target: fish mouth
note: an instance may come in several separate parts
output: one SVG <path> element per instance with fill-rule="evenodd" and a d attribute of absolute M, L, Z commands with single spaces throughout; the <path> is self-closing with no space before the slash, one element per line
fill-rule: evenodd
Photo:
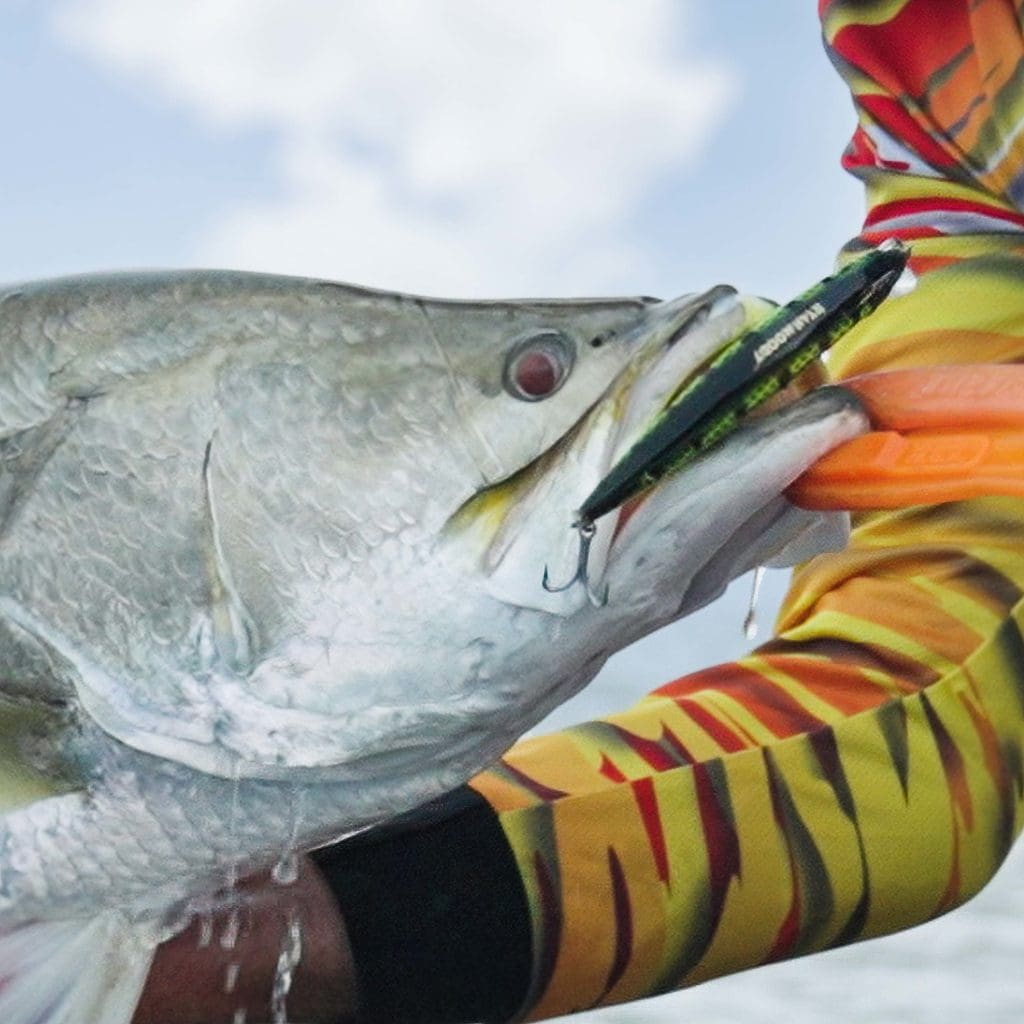
<path fill-rule="evenodd" d="M 700 380 L 717 357 L 776 304 L 739 293 L 729 285 L 717 285 L 704 292 L 654 304 L 645 325 L 631 343 L 636 347 L 632 357 L 611 383 L 589 417 L 578 425 L 574 447 L 581 497 L 585 486 L 597 487 L 648 432 L 661 414 L 692 384 Z M 644 488 L 609 514 L 585 522 L 577 509 L 574 524 L 583 539 L 575 575 L 570 581 L 573 542 L 570 534 L 551 551 L 550 571 L 545 573 L 542 586 L 549 596 L 569 597 L 573 582 L 583 577 L 595 583 L 603 579 L 616 536 L 654 490 L 653 486 Z M 595 592 L 589 594 L 595 604 Z"/>
<path fill-rule="evenodd" d="M 697 338 L 703 325 L 720 327 L 711 339 L 725 343 L 661 402 L 659 410 L 637 437 L 635 430 L 628 430 L 606 475 L 584 500 L 577 513 L 577 525 L 590 529 L 597 520 L 711 448 L 735 430 L 741 421 L 773 399 L 775 409 L 792 401 L 821 380 L 821 374 L 807 373 L 834 342 L 879 306 L 903 278 L 910 251 L 897 240 L 889 240 L 812 286 L 781 308 L 764 300 L 743 300 L 743 306 L 759 301 L 763 304 L 758 324 L 746 331 L 729 321 L 729 309 L 741 303 L 733 291 L 719 286 L 698 299 L 696 309 L 670 336 Z M 660 376 L 663 364 L 673 360 L 674 340 L 656 363 L 655 372 Z M 694 346 L 685 345 L 687 357 Z M 636 391 L 650 390 L 641 384 Z"/>
<path fill-rule="evenodd" d="M 664 304 L 673 316 L 646 334 L 636 357 L 623 371 L 607 392 L 605 404 L 620 413 L 618 428 L 603 453 L 604 471 L 594 489 L 575 513 L 573 524 L 580 538 L 574 575 L 554 582 L 546 569 L 541 584 L 549 595 L 560 596 L 572 590 L 585 594 L 590 603 L 601 607 L 608 596 L 607 570 L 626 526 L 668 479 L 677 475 L 675 466 L 647 479 L 640 472 L 625 495 L 592 515 L 588 505 L 659 423 L 667 412 L 691 397 L 691 391 L 714 379 L 720 358 L 733 350 L 740 339 L 745 339 L 752 327 L 780 308 L 768 300 L 739 294 L 732 286 L 718 285 L 695 297 L 686 297 Z M 823 364 L 815 357 L 803 371 L 748 415 L 751 419 L 786 407 L 828 380 Z M 695 404 L 711 412 L 730 395 L 712 386 L 709 394 L 699 395 Z M 750 381 L 741 379 L 736 387 L 741 388 Z"/>

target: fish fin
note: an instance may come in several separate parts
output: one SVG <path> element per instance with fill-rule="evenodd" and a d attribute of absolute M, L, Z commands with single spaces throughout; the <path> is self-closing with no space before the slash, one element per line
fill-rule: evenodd
<path fill-rule="evenodd" d="M 65 712 L 42 703 L 0 694 L 0 816 L 48 797 L 74 792 L 82 788 L 83 782 L 74 769 L 64 763 L 61 737 L 67 721 Z M 5 633 L 0 622 L 0 650 L 4 649 Z"/>
<path fill-rule="evenodd" d="M 144 984 L 157 942 L 156 931 L 152 924 L 137 925 L 115 910 L 90 919 L 59 920 L 30 922 L 0 935 L 0 1020 L 7 1024 L 129 1024 Z"/>

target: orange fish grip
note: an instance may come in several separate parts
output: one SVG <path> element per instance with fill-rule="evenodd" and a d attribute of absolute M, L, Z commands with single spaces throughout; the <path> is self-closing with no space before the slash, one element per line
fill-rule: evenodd
<path fill-rule="evenodd" d="M 919 368 L 864 375 L 839 382 L 860 397 L 875 430 L 843 444 L 819 460 L 787 490 L 787 496 L 798 506 L 810 509 L 876 509 L 940 503 L 994 495 L 1024 497 L 1024 366 L 984 364 Z"/>

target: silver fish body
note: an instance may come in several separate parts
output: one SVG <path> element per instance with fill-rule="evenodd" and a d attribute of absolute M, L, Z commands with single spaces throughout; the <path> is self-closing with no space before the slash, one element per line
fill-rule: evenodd
<path fill-rule="evenodd" d="M 386 819 L 458 785 L 589 680 L 614 650 L 715 597 L 732 576 L 772 558 L 789 561 L 818 544 L 834 522 L 789 509 L 780 492 L 815 456 L 866 427 L 852 398 L 829 390 L 738 434 L 715 454 L 658 487 L 620 530 L 612 515 L 595 540 L 591 562 L 610 599 L 596 608 L 584 592 L 546 593 L 541 575 L 570 573 L 576 552 L 571 513 L 677 384 L 744 327 L 751 310 L 727 288 L 664 303 L 649 299 L 458 303 L 364 290 L 325 282 L 215 271 L 83 278 L 14 287 L 0 294 L 0 690 L 11 715 L 36 715 L 34 728 L 0 741 L 0 796 L 5 758 L 34 781 L 0 821 L 0 929 L 43 918 L 85 917 L 113 907 L 155 921 L 176 904 L 274 857 Z M 526 352 L 563 380 L 540 400 L 509 383 Z"/>

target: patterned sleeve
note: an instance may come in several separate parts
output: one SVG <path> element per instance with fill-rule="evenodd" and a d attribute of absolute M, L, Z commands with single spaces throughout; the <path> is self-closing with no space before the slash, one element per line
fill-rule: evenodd
<path fill-rule="evenodd" d="M 497 812 L 526 888 L 533 930 L 533 980 L 521 1011 L 532 1019 L 643 997 L 753 966 L 863 939 L 921 923 L 964 902 L 990 879 L 1022 825 L 1022 727 L 1024 723 L 1024 503 L 1005 498 L 858 516 L 850 549 L 814 560 L 797 573 L 774 640 L 743 659 L 671 682 L 623 713 L 519 745 L 473 785 Z M 821 4 L 826 46 L 853 93 L 859 122 L 843 164 L 866 183 L 869 213 L 850 251 L 895 235 L 911 242 L 920 285 L 911 295 L 892 301 L 845 341 L 830 363 L 835 376 L 916 365 L 1024 361 L 1024 69 L 1020 12 L 1010 0 L 836 0 Z"/>
<path fill-rule="evenodd" d="M 520 744 L 462 795 L 470 807 L 429 831 L 430 854 L 417 854 L 405 839 L 398 848 L 408 877 L 382 873 L 363 901 L 351 880 L 340 888 L 368 1003 L 384 1018 L 438 1020 L 549 1016 L 644 997 L 757 965 L 876 936 L 925 921 L 964 902 L 990 879 L 1024 822 L 1024 601 L 1024 501 L 985 499 L 857 517 L 849 549 L 815 559 L 797 572 L 774 639 L 745 658 L 670 682 L 624 713 Z M 827 48 L 854 96 L 859 121 L 843 163 L 866 184 L 869 213 L 849 252 L 895 235 L 911 242 L 919 286 L 863 323 L 832 355 L 835 376 L 916 365 L 1024 361 L 1024 72 L 1021 13 L 1012 0 L 824 0 L 821 11 Z M 415 971 L 382 903 L 387 896 L 415 920 Z M 481 886 L 445 910 L 437 897 L 469 873 Z M 493 946 L 494 930 L 509 938 L 522 923 L 517 949 L 505 956 Z M 366 855 L 362 885 L 383 862 L 379 848 Z M 455 997 L 453 978 L 474 992 Z"/>

